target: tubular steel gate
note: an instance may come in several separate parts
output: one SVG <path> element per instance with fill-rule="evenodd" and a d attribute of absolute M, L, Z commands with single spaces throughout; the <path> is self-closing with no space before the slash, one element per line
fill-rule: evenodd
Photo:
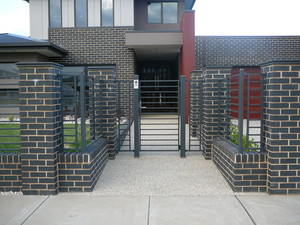
<path fill-rule="evenodd" d="M 181 76 L 180 80 L 139 80 L 139 77 L 135 74 L 133 87 L 134 91 L 134 148 L 134 153 L 135 157 L 139 157 L 140 151 L 180 151 L 180 156 L 185 157 L 186 151 L 201 151 L 201 136 L 202 112 L 201 108 L 203 104 L 203 97 L 202 93 L 203 83 L 201 80 L 186 80 L 185 76 Z M 189 107 L 188 114 L 186 108 Z M 186 123 L 188 117 L 189 124 Z M 186 102 L 190 102 L 189 106 Z M 188 99 L 185 97 L 191 97 Z"/>

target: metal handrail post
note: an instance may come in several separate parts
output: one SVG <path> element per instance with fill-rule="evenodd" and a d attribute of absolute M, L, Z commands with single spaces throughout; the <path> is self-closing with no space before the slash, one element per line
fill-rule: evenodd
<path fill-rule="evenodd" d="M 238 107 L 239 107 L 238 112 L 239 112 L 238 117 L 238 142 L 239 152 L 242 153 L 243 153 L 244 150 L 243 145 L 243 123 L 244 105 L 244 78 L 245 74 L 243 69 L 240 70 L 239 83 L 239 89 L 238 96 L 239 94 Z"/>
<path fill-rule="evenodd" d="M 185 102 L 186 96 L 186 76 L 184 75 L 183 74 L 180 78 L 180 99 L 181 105 L 180 103 L 181 111 L 180 109 L 181 115 L 181 134 L 180 139 L 181 137 L 180 146 L 180 157 L 184 158 L 185 157 L 186 157 L 186 136 L 186 131 L 185 127 L 186 123 L 186 100 Z"/>
<path fill-rule="evenodd" d="M 134 157 L 137 158 L 139 157 L 140 150 L 141 146 L 140 127 L 140 86 L 139 77 L 138 75 L 134 75 L 133 79 L 134 99 Z"/>

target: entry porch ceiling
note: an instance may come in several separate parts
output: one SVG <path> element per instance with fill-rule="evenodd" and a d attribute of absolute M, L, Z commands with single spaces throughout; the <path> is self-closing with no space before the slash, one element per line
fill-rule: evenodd
<path fill-rule="evenodd" d="M 151 32 L 147 31 L 135 31 L 126 33 L 125 40 L 127 47 L 134 50 L 139 60 L 172 60 L 180 53 L 183 41 L 182 38 L 182 32 L 178 31 L 165 32 L 155 31 Z"/>

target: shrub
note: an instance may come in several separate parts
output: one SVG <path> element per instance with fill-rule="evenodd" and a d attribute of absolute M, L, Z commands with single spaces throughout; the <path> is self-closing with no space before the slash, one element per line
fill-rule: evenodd
<path fill-rule="evenodd" d="M 10 115 L 8 119 L 9 119 L 10 122 L 13 122 L 15 118 L 14 117 L 13 115 Z"/>
<path fill-rule="evenodd" d="M 253 138 L 248 141 L 247 140 L 247 136 L 245 135 L 243 135 L 243 147 L 246 148 L 253 148 L 255 149 L 248 149 L 246 150 L 247 152 L 252 151 L 260 151 L 255 148 L 260 148 L 258 147 L 260 146 L 256 143 L 252 143 L 254 142 L 254 140 Z M 230 127 L 230 135 L 232 138 L 230 139 L 232 143 L 238 145 L 238 128 L 235 126 L 231 124 Z"/>

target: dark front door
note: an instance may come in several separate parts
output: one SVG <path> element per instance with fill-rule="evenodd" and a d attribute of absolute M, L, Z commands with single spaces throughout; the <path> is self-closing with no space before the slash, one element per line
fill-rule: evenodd
<path fill-rule="evenodd" d="M 178 71 L 177 64 L 173 62 L 165 61 L 156 61 L 154 62 L 141 62 L 139 68 L 140 77 L 141 83 L 141 98 L 142 112 L 177 112 L 178 84 L 177 85 L 178 77 Z"/>

